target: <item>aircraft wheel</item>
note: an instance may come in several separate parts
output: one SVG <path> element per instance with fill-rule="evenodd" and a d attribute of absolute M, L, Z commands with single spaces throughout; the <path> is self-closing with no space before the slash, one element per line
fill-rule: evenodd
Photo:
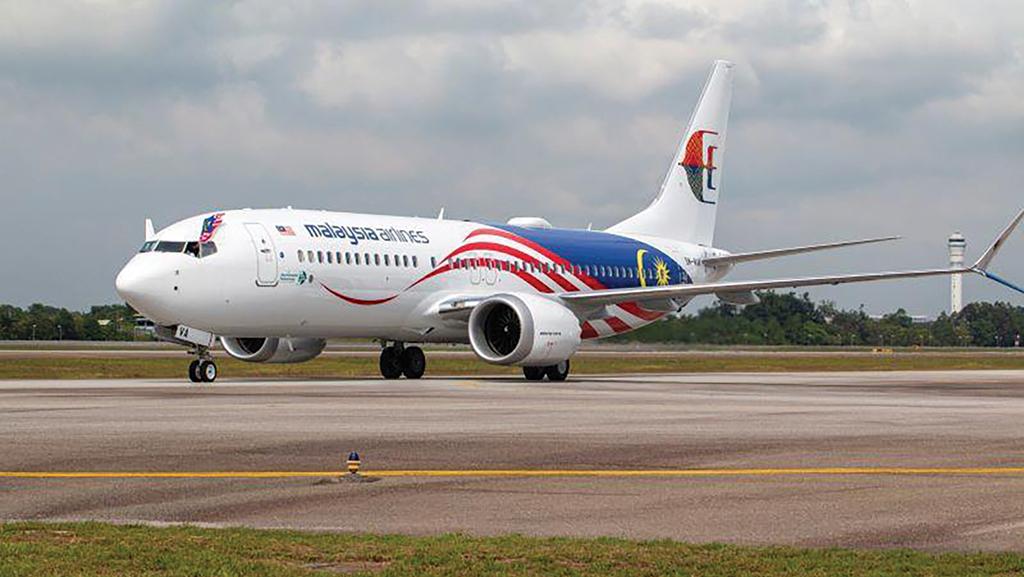
<path fill-rule="evenodd" d="M 188 374 L 190 382 L 197 383 L 202 382 L 202 378 L 199 372 L 200 360 L 193 360 L 190 364 L 188 368 Z"/>
<path fill-rule="evenodd" d="M 218 371 L 216 364 L 212 361 L 200 361 L 198 368 L 198 373 L 202 382 L 211 383 L 215 381 L 217 377 Z"/>
<path fill-rule="evenodd" d="M 401 360 L 402 372 L 408 379 L 418 379 L 422 377 L 425 371 L 426 365 L 426 361 L 425 356 L 421 348 L 414 346 L 405 348 L 401 355 Z"/>
<path fill-rule="evenodd" d="M 530 381 L 538 381 L 542 380 L 545 374 L 545 367 L 536 367 L 524 366 L 523 371 L 525 378 Z"/>
<path fill-rule="evenodd" d="M 386 379 L 398 379 L 402 374 L 402 359 L 400 354 L 395 347 L 390 346 L 382 348 L 379 364 L 381 375 Z"/>
<path fill-rule="evenodd" d="M 570 370 L 570 363 L 567 358 L 566 360 L 554 365 L 549 366 L 544 369 L 544 371 L 550 381 L 554 381 L 558 382 L 567 380 Z"/>

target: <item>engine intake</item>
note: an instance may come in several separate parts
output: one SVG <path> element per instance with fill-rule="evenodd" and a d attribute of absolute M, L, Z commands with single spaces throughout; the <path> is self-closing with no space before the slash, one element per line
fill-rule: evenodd
<path fill-rule="evenodd" d="M 474 352 L 482 359 L 493 364 L 508 365 L 539 366 L 551 365 L 568 359 L 577 349 L 580 343 L 580 323 L 574 314 L 560 303 L 539 296 L 504 294 L 488 298 L 475 307 L 469 318 L 469 337 Z"/>
<path fill-rule="evenodd" d="M 325 339 L 307 338 L 249 337 L 221 337 L 222 344 L 226 352 L 233 358 L 247 362 L 262 363 L 296 363 L 308 361 L 319 355 L 325 347 L 326 343 Z"/>

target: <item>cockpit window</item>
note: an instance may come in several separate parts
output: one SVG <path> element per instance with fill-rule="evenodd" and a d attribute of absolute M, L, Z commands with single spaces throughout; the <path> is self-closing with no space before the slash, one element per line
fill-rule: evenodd
<path fill-rule="evenodd" d="M 185 249 L 185 253 L 194 257 L 199 258 L 199 251 L 200 243 L 194 241 L 186 243 Z"/>
<path fill-rule="evenodd" d="M 183 252 L 186 244 L 185 242 L 169 241 L 160 241 L 155 248 L 156 252 L 177 253 Z"/>
<path fill-rule="evenodd" d="M 217 253 L 217 247 L 215 243 L 211 241 L 203 243 L 200 244 L 200 252 L 199 257 L 204 258 L 212 255 Z"/>
<path fill-rule="evenodd" d="M 139 252 L 144 253 L 152 251 L 158 243 L 158 241 L 146 241 L 142 246 Z"/>

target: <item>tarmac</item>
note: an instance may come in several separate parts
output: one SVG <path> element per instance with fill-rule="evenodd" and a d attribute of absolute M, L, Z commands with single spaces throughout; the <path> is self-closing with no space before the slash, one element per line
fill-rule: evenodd
<path fill-rule="evenodd" d="M 421 534 L 445 532 L 626 537 L 808 546 L 907 547 L 940 550 L 1024 550 L 1024 371 L 933 372 L 719 374 L 576 377 L 565 383 L 533 383 L 511 378 L 469 379 L 287 381 L 227 380 L 204 386 L 173 380 L 73 381 L 0 381 L 0 519 L 83 519 Z M 352 450 L 361 453 L 364 476 L 379 479 L 371 483 L 335 482 Z"/>

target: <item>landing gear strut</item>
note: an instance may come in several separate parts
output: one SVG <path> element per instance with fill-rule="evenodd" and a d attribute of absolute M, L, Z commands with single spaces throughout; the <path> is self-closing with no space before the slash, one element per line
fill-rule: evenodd
<path fill-rule="evenodd" d="M 195 352 L 198 358 L 190 363 L 188 370 L 189 380 L 194 383 L 201 383 L 199 382 L 211 383 L 215 381 L 218 373 L 217 367 L 209 353 L 209 350 L 205 348 L 198 348 Z"/>
<path fill-rule="evenodd" d="M 568 359 L 557 364 L 548 366 L 524 366 L 523 371 L 525 378 L 530 381 L 540 381 L 546 376 L 550 381 L 559 382 L 567 380 L 570 370 L 570 363 Z"/>
<path fill-rule="evenodd" d="M 396 343 L 384 347 L 381 352 L 379 363 L 381 375 L 386 379 L 397 379 L 403 375 L 410 379 L 418 379 L 423 376 L 426 366 L 425 356 L 421 348 L 414 346 L 406 347 L 401 343 Z"/>

